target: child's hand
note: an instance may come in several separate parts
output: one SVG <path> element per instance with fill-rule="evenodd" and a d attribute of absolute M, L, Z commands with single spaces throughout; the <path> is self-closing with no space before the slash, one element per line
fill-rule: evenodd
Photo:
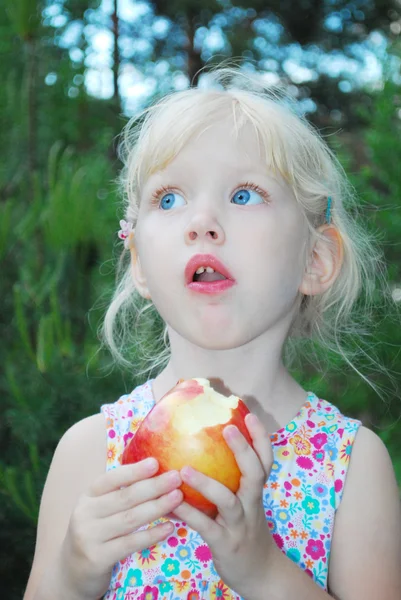
<path fill-rule="evenodd" d="M 184 467 L 181 471 L 182 480 L 201 493 L 219 509 L 217 517 L 213 520 L 184 501 L 174 512 L 177 516 L 200 534 L 209 546 L 213 556 L 214 565 L 222 580 L 238 594 L 246 598 L 252 596 L 254 591 L 260 593 L 261 585 L 266 578 L 269 557 L 277 548 L 268 529 L 263 504 L 263 487 L 269 475 L 273 461 L 273 455 L 269 436 L 261 422 L 252 414 L 248 414 L 245 421 L 253 442 L 254 450 L 235 426 L 227 426 L 224 430 L 224 438 L 234 453 L 242 475 L 238 492 L 234 494 L 224 485 L 189 467 Z"/>
<path fill-rule="evenodd" d="M 182 500 L 183 494 L 177 488 L 183 483 L 177 471 L 172 471 L 153 477 L 159 468 L 156 459 L 147 459 L 135 464 L 121 466 L 107 472 L 95 481 L 87 493 L 81 496 L 75 509 L 72 514 L 67 532 L 61 550 L 62 579 L 66 589 L 71 590 L 71 597 L 94 599 L 102 597 L 106 592 L 109 586 L 113 565 L 132 553 L 142 550 L 166 538 L 172 531 L 174 527 L 169 521 L 146 530 L 134 532 L 138 528 L 162 517 L 176 508 Z"/>

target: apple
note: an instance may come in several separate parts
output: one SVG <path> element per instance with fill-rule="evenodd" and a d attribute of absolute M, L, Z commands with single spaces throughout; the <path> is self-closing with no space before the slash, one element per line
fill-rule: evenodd
<path fill-rule="evenodd" d="M 126 464 L 138 462 L 148 457 L 155 457 L 159 463 L 158 475 L 171 470 L 178 470 L 187 465 L 222 483 L 234 493 L 239 489 L 241 474 L 233 453 L 223 437 L 223 429 L 230 424 L 235 425 L 252 446 L 252 441 L 244 421 L 246 415 L 250 412 L 242 400 L 234 395 L 228 397 L 219 393 L 212 388 L 208 379 L 200 378 L 180 379 L 175 387 L 165 394 L 146 416 L 123 453 L 122 463 Z M 213 518 L 217 515 L 217 507 L 200 493 L 184 482 L 180 488 L 183 493 L 185 501 Z"/>

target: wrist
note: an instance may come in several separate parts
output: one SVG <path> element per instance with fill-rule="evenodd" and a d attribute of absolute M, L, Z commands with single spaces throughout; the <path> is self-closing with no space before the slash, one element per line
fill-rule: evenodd
<path fill-rule="evenodd" d="M 286 558 L 274 542 L 265 556 L 260 575 L 252 577 L 252 583 L 248 582 L 245 590 L 234 590 L 239 594 L 243 596 L 244 600 L 273 600 L 282 600 L 283 596 L 278 596 L 277 593 L 280 587 L 279 580 L 280 576 L 280 569 L 282 573 L 282 565 L 281 560 Z M 286 596 L 285 600 L 289 600 Z"/>

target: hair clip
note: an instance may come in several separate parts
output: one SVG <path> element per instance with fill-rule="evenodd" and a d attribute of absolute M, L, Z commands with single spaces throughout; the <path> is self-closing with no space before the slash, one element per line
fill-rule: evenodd
<path fill-rule="evenodd" d="M 124 247 L 127 249 L 131 248 L 130 247 L 130 240 L 133 236 L 134 231 L 133 230 L 133 224 L 132 222 L 128 222 L 124 220 L 120 220 L 119 224 L 121 228 L 118 232 L 118 237 L 122 240 L 124 241 Z"/>
<path fill-rule="evenodd" d="M 331 213 L 332 201 L 332 197 L 330 196 L 328 196 L 328 200 L 326 214 L 325 220 L 327 224 L 330 224 L 331 222 Z"/>

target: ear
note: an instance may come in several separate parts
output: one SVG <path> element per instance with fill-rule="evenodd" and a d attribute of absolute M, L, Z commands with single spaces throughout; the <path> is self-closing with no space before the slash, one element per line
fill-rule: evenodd
<path fill-rule="evenodd" d="M 318 228 L 317 231 L 324 236 L 324 240 L 318 239 L 315 244 L 310 256 L 308 258 L 308 265 L 305 271 L 303 279 L 299 288 L 300 292 L 306 295 L 318 295 L 323 293 L 333 285 L 340 272 L 344 257 L 343 244 L 341 235 L 335 226 L 326 224 Z"/>
<path fill-rule="evenodd" d="M 129 248 L 131 256 L 131 271 L 135 286 L 137 290 L 142 297 L 147 299 L 151 299 L 151 297 L 146 283 L 146 279 L 143 273 L 134 239 L 134 234 L 132 231 L 129 237 Z"/>

